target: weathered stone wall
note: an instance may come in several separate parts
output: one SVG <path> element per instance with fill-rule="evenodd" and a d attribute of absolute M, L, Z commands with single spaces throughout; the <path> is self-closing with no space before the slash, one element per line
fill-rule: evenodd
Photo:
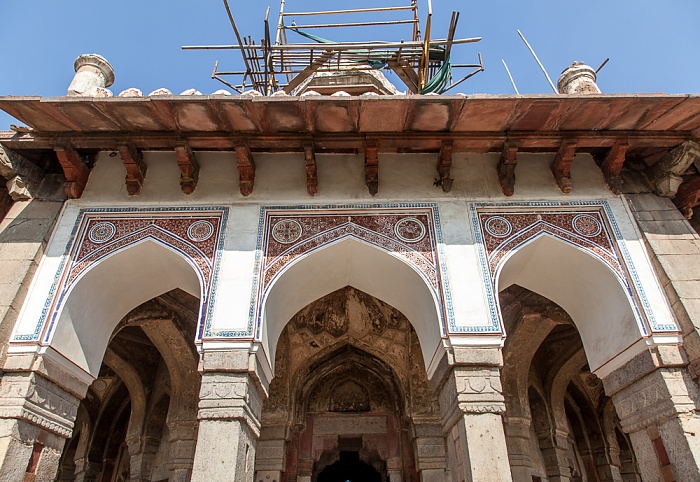
<path fill-rule="evenodd" d="M 0 279 L 0 362 L 4 362 L 9 338 L 35 272 L 42 257 L 51 232 L 65 199 L 60 180 L 49 177 L 45 180 L 35 198 L 16 202 L 11 207 L 4 218 L 0 222 L 0 263 L 3 275 Z"/>
<path fill-rule="evenodd" d="M 682 329 L 685 349 L 688 354 L 695 377 L 700 373 L 700 307 L 700 236 L 682 215 L 670 199 L 654 195 L 641 193 L 627 196 L 652 260 L 656 272 Z"/>

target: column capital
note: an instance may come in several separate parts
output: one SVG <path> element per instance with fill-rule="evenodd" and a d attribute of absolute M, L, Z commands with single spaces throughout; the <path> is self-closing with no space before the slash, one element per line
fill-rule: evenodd
<path fill-rule="evenodd" d="M 260 421 L 263 400 L 251 377 L 246 373 L 214 372 L 205 372 L 202 377 L 198 418 L 202 420 L 238 420 L 245 423 L 255 436 L 259 436 L 260 430 Z"/>
<path fill-rule="evenodd" d="M 6 373 L 3 376 L 0 388 L 0 418 L 23 420 L 41 428 L 62 438 L 69 438 L 72 433 L 74 422 L 76 417 L 80 399 L 46 378 L 35 372 Z"/>

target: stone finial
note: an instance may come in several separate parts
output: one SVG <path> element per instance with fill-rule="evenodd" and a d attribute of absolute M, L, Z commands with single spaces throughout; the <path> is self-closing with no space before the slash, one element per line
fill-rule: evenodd
<path fill-rule="evenodd" d="M 596 73 L 593 68 L 580 62 L 573 62 L 572 65 L 564 70 L 558 80 L 557 84 L 557 88 L 560 94 L 600 94 L 601 92 L 596 83 Z"/>
<path fill-rule="evenodd" d="M 96 54 L 85 54 L 78 57 L 75 62 L 74 67 L 76 73 L 67 91 L 67 96 L 95 96 L 98 88 L 105 88 L 111 86 L 114 82 L 114 69 L 104 57 Z"/>

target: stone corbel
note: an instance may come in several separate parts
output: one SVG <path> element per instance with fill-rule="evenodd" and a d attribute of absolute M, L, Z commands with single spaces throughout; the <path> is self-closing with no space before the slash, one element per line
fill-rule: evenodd
<path fill-rule="evenodd" d="M 38 167 L 18 154 L 4 148 L 0 145 L 0 176 L 4 177 L 7 181 L 6 185 L 9 195 L 13 201 L 27 200 L 33 198 L 33 193 L 41 180 L 44 172 Z"/>
<path fill-rule="evenodd" d="M 440 152 L 437 164 L 437 169 L 440 185 L 444 192 L 449 192 L 452 186 L 453 180 L 450 176 L 450 173 L 452 165 L 453 143 L 451 140 L 443 140 L 441 143 Z"/>
<path fill-rule="evenodd" d="M 147 171 L 147 167 L 143 160 L 143 155 L 140 150 L 132 146 L 126 145 L 118 146 L 118 150 L 122 158 L 126 171 L 125 181 L 129 195 L 139 195 Z"/>
<path fill-rule="evenodd" d="M 66 179 L 66 183 L 64 188 L 67 196 L 72 199 L 78 199 L 82 194 L 86 186 L 90 171 L 78 152 L 69 144 L 65 145 L 67 146 L 54 148 L 60 164 L 61 164 Z"/>
<path fill-rule="evenodd" d="M 506 196 L 512 196 L 514 192 L 515 176 L 514 171 L 517 164 L 517 154 L 518 148 L 517 144 L 506 142 L 504 145 L 502 154 L 498 166 L 498 171 L 499 181 L 501 185 L 503 194 Z"/>
<path fill-rule="evenodd" d="M 557 183 L 561 191 L 566 194 L 570 193 L 573 189 L 573 185 L 570 172 L 574 159 L 577 147 L 577 142 L 574 140 L 564 140 L 561 145 L 552 164 L 551 169 Z"/>
<path fill-rule="evenodd" d="M 181 172 L 180 183 L 182 192 L 187 195 L 191 194 L 195 189 L 198 181 L 199 169 L 199 165 L 193 152 L 188 144 L 183 144 L 183 145 L 175 147 L 178 165 Z"/>
<path fill-rule="evenodd" d="M 254 161 L 251 151 L 247 143 L 240 142 L 235 145 L 235 149 L 237 157 L 237 164 L 239 175 L 239 187 L 240 191 L 243 196 L 248 196 L 252 193 L 254 185 L 256 167 Z"/>
<path fill-rule="evenodd" d="M 700 159 L 700 144 L 693 141 L 688 141 L 671 150 L 655 164 L 647 169 L 646 174 L 654 189 L 655 193 L 659 196 L 673 198 L 676 194 L 683 181 L 683 175 L 692 164 Z"/>
<path fill-rule="evenodd" d="M 693 208 L 699 204 L 700 204 L 700 176 L 697 176 L 685 182 L 679 187 L 676 195 L 673 201 L 686 218 L 689 219 L 693 216 Z"/>
<path fill-rule="evenodd" d="M 313 145 L 310 141 L 309 143 L 304 143 L 305 165 L 307 182 L 307 191 L 310 196 L 313 196 L 317 194 L 318 181 L 317 178 L 317 167 Z"/>
<path fill-rule="evenodd" d="M 365 175 L 365 181 L 369 191 L 372 196 L 376 195 L 378 191 L 378 143 L 371 141 L 365 142 L 365 161 L 364 165 Z"/>
<path fill-rule="evenodd" d="M 620 174 L 624 163 L 629 145 L 628 139 L 618 139 L 608 153 L 605 159 L 601 165 L 601 169 L 610 188 L 614 194 L 620 194 L 622 189 L 623 182 Z"/>

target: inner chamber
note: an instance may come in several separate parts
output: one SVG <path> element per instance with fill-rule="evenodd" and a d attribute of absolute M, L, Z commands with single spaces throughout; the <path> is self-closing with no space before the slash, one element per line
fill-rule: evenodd
<path fill-rule="evenodd" d="M 275 376 L 270 387 L 270 395 L 263 408 L 261 437 L 256 455 L 257 473 L 283 465 L 283 481 L 309 477 L 312 482 L 398 481 L 420 481 L 416 471 L 413 445 L 417 426 L 439 424 L 438 402 L 429 387 L 418 337 L 406 317 L 393 307 L 349 285 L 311 303 L 297 313 L 282 332 L 276 351 Z"/>

